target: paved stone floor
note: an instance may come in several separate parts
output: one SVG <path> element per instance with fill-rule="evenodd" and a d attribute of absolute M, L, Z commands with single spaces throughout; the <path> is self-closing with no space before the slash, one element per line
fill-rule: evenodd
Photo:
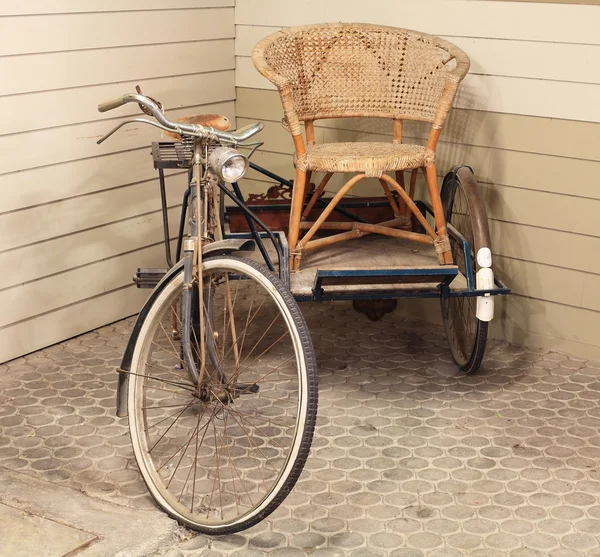
<path fill-rule="evenodd" d="M 600 556 L 600 364 L 504 343 L 491 343 L 482 371 L 474 377 L 459 376 L 451 361 L 442 328 L 390 316 L 374 324 L 352 311 L 350 304 L 302 305 L 315 341 L 320 369 L 320 399 L 319 418 L 312 453 L 299 483 L 280 509 L 264 522 L 242 534 L 213 539 L 196 536 L 170 550 L 167 557 L 196 556 L 339 556 L 450 557 Z M 153 506 L 134 463 L 125 420 L 114 416 L 116 368 L 133 321 L 129 319 L 0 366 L 0 466 L 79 489 L 89 495 L 132 507 L 149 508 Z"/>

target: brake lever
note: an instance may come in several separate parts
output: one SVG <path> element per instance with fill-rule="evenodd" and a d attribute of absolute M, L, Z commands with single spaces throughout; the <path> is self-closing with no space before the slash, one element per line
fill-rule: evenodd
<path fill-rule="evenodd" d="M 255 143 L 240 144 L 239 143 L 238 148 L 246 148 L 251 149 L 250 153 L 246 156 L 249 160 L 255 153 L 258 149 L 264 145 L 264 142 L 257 142 Z"/>
<path fill-rule="evenodd" d="M 151 97 L 143 94 L 140 86 L 136 85 L 135 89 L 138 94 L 144 96 L 154 102 L 162 113 L 164 114 L 164 109 L 162 103 Z M 143 113 L 153 117 L 153 113 L 142 104 L 138 103 L 139 108 Z"/>
<path fill-rule="evenodd" d="M 127 124 L 132 123 L 142 123 L 149 124 L 160 129 L 164 131 L 171 132 L 181 133 L 180 129 L 173 130 L 154 121 L 150 121 L 142 118 L 133 118 L 121 122 L 103 137 L 97 141 L 98 145 L 102 143 L 111 136 L 122 127 Z"/>

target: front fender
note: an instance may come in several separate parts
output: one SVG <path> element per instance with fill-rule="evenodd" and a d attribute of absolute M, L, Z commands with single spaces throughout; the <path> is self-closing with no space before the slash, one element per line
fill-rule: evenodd
<path fill-rule="evenodd" d="M 118 372 L 118 381 L 116 403 L 116 412 L 119 417 L 127 417 L 128 382 L 133 354 L 143 324 L 152 306 L 165 287 L 178 273 L 183 271 L 183 259 L 172 267 L 156 286 L 152 292 L 139 313 L 129 338 Z M 254 244 L 253 240 L 241 239 L 216 241 L 203 246 L 203 258 L 249 249 Z"/>

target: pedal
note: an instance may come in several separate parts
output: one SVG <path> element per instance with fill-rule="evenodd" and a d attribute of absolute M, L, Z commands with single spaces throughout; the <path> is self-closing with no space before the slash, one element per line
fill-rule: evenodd
<path fill-rule="evenodd" d="M 133 278 L 133 280 L 136 284 L 138 288 L 154 288 L 167 273 L 167 269 L 147 268 L 138 268 Z"/>
<path fill-rule="evenodd" d="M 255 394 L 260 391 L 260 387 L 257 383 L 250 384 L 242 383 L 238 383 L 235 387 L 235 393 L 238 395 Z"/>

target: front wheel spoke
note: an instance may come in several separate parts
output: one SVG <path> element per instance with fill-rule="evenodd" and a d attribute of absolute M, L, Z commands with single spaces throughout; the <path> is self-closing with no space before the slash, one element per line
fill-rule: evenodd
<path fill-rule="evenodd" d="M 179 417 L 183 414 L 189 405 L 189 403 L 186 408 L 185 408 L 181 411 L 177 411 L 173 413 L 168 416 L 161 419 L 157 422 L 155 424 L 149 425 L 143 430 L 147 433 L 149 430 L 154 428 L 177 415 Z M 181 406 L 178 407 L 181 408 Z"/>
<path fill-rule="evenodd" d="M 179 379 L 181 379 L 181 374 L 174 370 L 182 371 L 182 368 L 178 367 L 171 368 L 163 366 L 164 367 L 159 367 L 153 364 L 147 362 L 146 367 L 177 377 Z M 181 362 L 179 355 L 178 357 L 178 361 Z"/>
<path fill-rule="evenodd" d="M 258 425 L 254 424 L 250 421 L 250 417 L 232 409 L 230 409 L 230 413 L 235 413 L 241 420 L 249 424 L 253 428 L 259 432 L 261 432 L 261 427 L 267 427 L 267 425 Z M 284 451 L 286 450 L 286 447 L 280 445 L 278 441 L 271 436 L 267 434 L 263 433 L 264 437 L 270 440 L 270 442 L 277 446 L 280 449 Z M 289 426 L 279 426 L 281 427 L 285 427 L 289 428 Z M 261 450 L 262 455 L 263 454 Z"/>
<path fill-rule="evenodd" d="M 232 344 L 232 347 L 228 349 L 227 353 L 224 354 L 220 364 L 221 366 L 224 361 L 232 352 L 236 350 L 240 350 L 238 347 L 238 343 L 242 337 L 245 333 L 246 329 L 244 329 Z M 252 322 L 266 301 L 265 298 L 252 317 L 250 323 Z M 237 361 L 239 358 L 239 353 L 236 359 Z M 224 350 L 224 345 L 223 348 Z"/>
<path fill-rule="evenodd" d="M 161 329 L 162 329 L 164 336 L 166 337 L 170 344 L 173 350 L 173 354 L 177 356 L 179 355 L 179 352 L 175 346 L 171 338 L 172 334 L 167 333 L 161 321 L 159 324 Z"/>
<path fill-rule="evenodd" d="M 190 512 L 193 513 L 195 494 L 196 484 L 197 466 L 199 447 L 203 444 L 207 431 L 206 427 L 203 433 L 202 438 L 199 442 L 199 435 L 196 436 L 196 448 L 194 460 L 194 478 L 192 488 L 192 494 Z M 200 422 L 202 416 L 198 418 Z"/>
<path fill-rule="evenodd" d="M 163 383 L 173 386 L 179 387 L 183 390 L 186 390 L 190 392 L 195 392 L 191 383 L 187 383 L 179 382 L 172 380 L 159 378 L 153 375 L 144 374 L 140 374 L 129 371 L 120 370 L 120 372 L 130 375 L 136 376 Z M 155 369 L 159 370 L 161 369 L 150 364 L 146 364 L 146 366 Z M 153 387 L 147 387 L 150 388 L 155 388 Z"/>
<path fill-rule="evenodd" d="M 231 414 L 236 423 L 242 428 L 250 445 L 253 445 L 256 450 L 261 453 L 261 454 L 265 460 L 265 463 L 268 465 L 267 459 L 258 446 L 257 446 L 252 437 L 247 431 L 246 429 L 240 421 L 236 419 L 234 413 L 230 411 Z M 262 473 L 262 469 L 260 465 L 258 465 L 257 468 L 263 484 L 266 490 L 268 489 L 266 482 Z M 274 472 L 277 473 L 277 471 L 273 469 Z"/>
<path fill-rule="evenodd" d="M 254 416 L 250 416 L 246 413 L 239 410 L 232 410 L 230 407 L 230 411 L 235 411 L 239 416 L 245 418 L 248 422 L 250 419 L 257 420 L 262 420 L 262 424 L 266 426 L 270 425 L 274 425 L 281 428 L 288 429 L 293 426 L 288 423 L 279 422 L 271 417 L 255 415 Z"/>
<path fill-rule="evenodd" d="M 243 488 L 247 495 L 251 505 L 254 506 L 254 503 L 245 483 L 242 478 L 237 468 L 234 466 L 229 445 L 227 445 L 226 448 L 231 471 L 237 476 Z M 236 509 L 239 515 L 239 504 L 237 491 L 235 487 L 235 478 L 232 481 L 233 488 L 236 496 L 235 500 L 236 504 Z M 226 414 L 225 420 L 224 427 L 227 428 L 227 420 L 230 414 Z"/>
<path fill-rule="evenodd" d="M 194 492 L 196 476 L 196 464 L 198 452 L 198 434 L 195 437 L 195 451 L 194 466 L 190 466 L 185 482 L 183 484 L 179 497 L 178 501 L 181 502 L 181 499 L 186 486 L 187 486 L 192 471 L 194 471 L 194 477 L 192 487 L 192 503 L 191 512 L 193 512 L 193 508 Z M 199 431 L 200 423 L 200 416 L 199 414 L 196 427 L 196 431 Z"/>
<path fill-rule="evenodd" d="M 223 511 L 222 498 L 222 493 L 220 483 L 220 470 L 219 455 L 217 435 L 216 426 L 213 420 L 214 443 L 215 451 L 216 473 L 213 482 L 212 490 L 207 508 L 207 518 L 209 517 L 209 513 L 212 506 L 212 502 L 215 490 L 217 483 L 219 484 L 219 496 L 221 504 L 221 516 Z"/>
<path fill-rule="evenodd" d="M 246 422 L 250 427 L 258 431 L 261 426 L 256 426 L 251 423 L 248 418 L 230 408 L 229 410 L 232 416 L 244 431 L 248 440 L 255 448 L 261 455 L 265 461 L 266 465 L 271 467 L 274 472 L 278 472 L 269 463 L 268 458 L 261 449 L 258 445 L 256 445 L 252 437 L 243 425 L 242 422 Z M 285 452 L 286 448 L 278 444 L 278 442 L 271 436 L 263 433 L 264 437 L 269 440 L 279 448 Z M 237 416 L 240 418 L 241 422 L 234 417 Z"/>
<path fill-rule="evenodd" d="M 250 317 L 256 293 L 256 286 L 253 290 L 252 295 L 250 302 L 246 319 L 246 323 L 244 328 L 242 332 L 242 338 L 238 356 L 236 364 L 236 371 L 238 371 L 241 364 L 241 358 L 243 351 L 244 344 L 247 332 L 250 322 Z M 259 307 L 255 314 L 256 315 L 263 305 L 266 299 L 266 297 Z"/>
<path fill-rule="evenodd" d="M 275 318 L 274 318 L 250 351 L 241 363 L 242 366 L 254 352 L 256 348 L 271 329 L 280 316 L 276 314 Z M 285 336 L 285 332 L 279 339 L 272 344 L 251 362 L 246 368 L 251 365 L 258 359 L 259 359 L 278 342 Z"/>
<path fill-rule="evenodd" d="M 183 403 L 179 404 L 160 405 L 142 406 L 141 409 L 143 410 L 164 409 L 169 408 L 180 408 L 186 405 L 186 403 Z"/>
<path fill-rule="evenodd" d="M 198 435 L 198 430 L 200 421 L 198 421 L 198 425 L 185 445 L 184 449 L 166 486 L 169 489 L 170 485 L 182 462 L 194 436 L 194 435 Z M 185 487 L 185 482 L 182 490 L 182 494 Z M 189 478 L 189 473 L 188 476 Z"/>
<path fill-rule="evenodd" d="M 168 459 L 167 461 L 163 463 L 160 467 L 155 470 L 159 472 L 181 451 L 183 447 L 179 447 Z M 207 427 L 210 423 L 210 418 L 209 420 L 205 426 L 202 427 Z M 167 432 L 160 437 L 164 437 L 164 436 Z M 155 445 L 156 447 L 156 442 Z"/>
<path fill-rule="evenodd" d="M 193 404 L 194 400 L 193 398 L 178 414 L 176 418 L 174 419 L 172 424 L 169 427 L 159 438 L 153 445 L 149 450 L 148 453 L 150 454 L 158 444 L 166 435 L 172 428 L 177 421 L 184 413 L 192 404 Z"/>
<path fill-rule="evenodd" d="M 257 380 L 252 383 L 257 384 L 258 384 L 274 373 L 291 360 L 296 356 L 292 355 L 287 359 L 280 364 L 275 368 L 269 372 L 262 376 Z M 250 368 L 249 367 L 249 366 L 245 368 L 246 369 Z"/>

